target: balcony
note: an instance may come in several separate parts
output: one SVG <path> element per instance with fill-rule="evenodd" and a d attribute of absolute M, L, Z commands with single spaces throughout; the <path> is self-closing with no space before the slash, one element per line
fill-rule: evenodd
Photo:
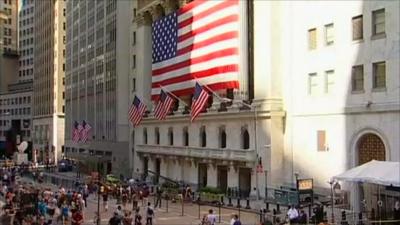
<path fill-rule="evenodd" d="M 256 159 L 256 154 L 254 150 L 237 150 L 227 149 L 211 148 L 207 148 L 179 146 L 171 146 L 149 145 L 137 145 L 136 151 L 139 153 L 157 155 L 174 156 L 194 158 L 210 159 L 219 160 L 235 161 L 248 162 L 254 162 Z"/>

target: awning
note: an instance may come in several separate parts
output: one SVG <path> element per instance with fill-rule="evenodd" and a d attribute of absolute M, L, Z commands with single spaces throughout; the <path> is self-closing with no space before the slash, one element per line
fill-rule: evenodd
<path fill-rule="evenodd" d="M 333 177 L 331 177 L 335 180 L 370 183 L 388 186 L 393 186 L 400 187 L 400 162 L 380 161 L 373 160 L 364 164 L 353 168 L 343 173 Z"/>

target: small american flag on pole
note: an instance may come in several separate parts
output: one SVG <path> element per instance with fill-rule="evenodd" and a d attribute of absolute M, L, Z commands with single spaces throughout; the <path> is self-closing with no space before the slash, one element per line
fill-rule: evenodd
<path fill-rule="evenodd" d="M 83 120 L 82 125 L 83 129 L 81 130 L 80 137 L 81 142 L 85 143 L 89 138 L 89 134 L 92 128 L 85 120 Z"/>
<path fill-rule="evenodd" d="M 72 132 L 72 141 L 76 143 L 78 143 L 80 138 L 80 132 L 79 128 L 82 128 L 82 126 L 76 121 L 75 120 Z"/>
<path fill-rule="evenodd" d="M 162 90 L 161 89 L 160 98 L 156 107 L 155 106 L 154 114 L 156 118 L 160 120 L 164 120 L 169 112 L 170 112 L 172 106 L 174 102 L 174 99 Z"/>
<path fill-rule="evenodd" d="M 201 86 L 201 85 L 196 82 L 195 86 L 195 90 L 191 108 L 191 122 L 195 121 L 194 120 L 200 113 L 204 108 L 208 100 L 209 96 L 209 95 Z"/>
<path fill-rule="evenodd" d="M 195 0 L 176 11 L 152 23 L 152 36 L 153 40 L 152 53 L 152 100 L 157 99 L 159 91 L 164 87 L 176 96 L 189 95 L 193 93 L 193 86 L 197 80 L 211 90 L 230 89 L 235 89 L 239 88 L 239 44 L 240 12 L 239 0 Z"/>
<path fill-rule="evenodd" d="M 136 96 L 135 96 L 132 104 L 130 107 L 128 114 L 129 119 L 133 126 L 137 126 L 141 121 L 147 108 L 146 109 L 146 105 Z"/>

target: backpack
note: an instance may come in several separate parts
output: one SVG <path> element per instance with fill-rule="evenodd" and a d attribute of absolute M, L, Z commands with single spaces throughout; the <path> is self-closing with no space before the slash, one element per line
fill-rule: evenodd
<path fill-rule="evenodd" d="M 151 216 L 155 213 L 154 212 L 152 208 L 148 207 L 147 210 L 147 214 Z"/>

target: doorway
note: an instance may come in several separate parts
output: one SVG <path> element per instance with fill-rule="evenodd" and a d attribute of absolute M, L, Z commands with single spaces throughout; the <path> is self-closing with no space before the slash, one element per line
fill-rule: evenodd
<path fill-rule="evenodd" d="M 221 191 L 225 193 L 227 189 L 227 166 L 218 166 L 217 169 L 217 186 Z"/>
<path fill-rule="evenodd" d="M 249 197 L 251 189 L 251 169 L 249 168 L 240 168 L 239 171 L 239 188 L 241 197 L 245 197 L 243 198 Z"/>
<path fill-rule="evenodd" d="M 198 164 L 198 182 L 199 188 L 202 188 L 207 186 L 207 164 Z"/>

